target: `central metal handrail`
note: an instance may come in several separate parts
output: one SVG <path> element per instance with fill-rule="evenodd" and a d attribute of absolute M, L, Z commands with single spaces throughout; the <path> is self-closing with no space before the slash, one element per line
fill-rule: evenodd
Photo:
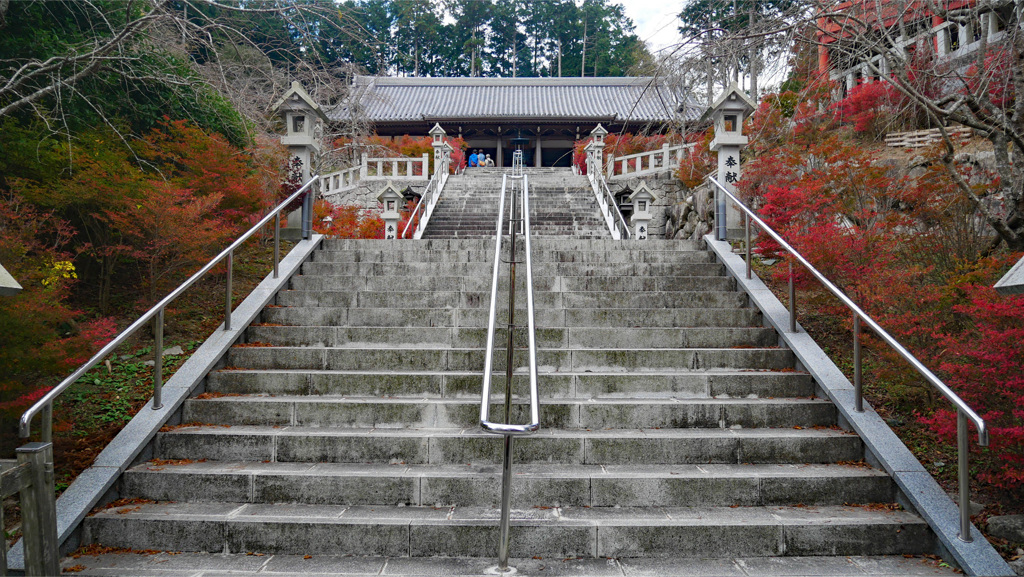
<path fill-rule="evenodd" d="M 884 329 L 840 289 L 819 271 L 798 251 L 731 192 L 710 176 L 706 179 L 717 188 L 718 193 L 724 194 L 723 201 L 717 204 L 720 208 L 724 206 L 724 198 L 728 198 L 744 213 L 746 237 L 746 277 L 751 279 L 750 225 L 752 221 L 789 253 L 815 277 L 823 286 L 853 312 L 854 370 L 855 411 L 864 413 L 861 374 L 860 334 L 862 321 L 922 376 L 949 401 L 956 406 L 958 413 L 958 466 L 959 502 L 961 521 L 959 538 L 965 542 L 971 542 L 970 519 L 967 420 L 974 422 L 978 432 L 978 445 L 989 446 L 989 434 L 984 420 L 949 387 Z M 789 333 L 796 332 L 795 292 L 791 266 L 789 285 L 790 316 Z M 716 215 L 720 225 L 714 228 L 720 233 L 725 227 L 725 215 L 723 210 L 717 210 Z"/>
<path fill-rule="evenodd" d="M 529 434 L 538 430 L 540 425 L 539 413 L 532 263 L 531 254 L 528 177 L 515 169 L 512 176 L 503 176 L 496 227 L 494 261 L 490 301 L 480 415 L 480 424 L 484 431 L 504 435 L 504 447 L 498 561 L 499 569 L 504 573 L 508 568 L 511 473 L 513 436 Z M 524 240 L 524 262 L 526 267 L 527 325 L 528 349 L 528 371 L 530 398 L 530 422 L 526 424 L 510 424 L 512 380 L 514 369 L 513 357 L 514 347 L 516 239 L 521 223 Z M 509 231 L 509 312 L 506 357 L 504 412 L 503 422 L 493 422 L 490 417 L 490 407 L 495 337 L 497 321 L 497 302 L 500 272 L 502 239 L 504 229 Z M 504 227 L 504 207 L 509 181 L 512 185 L 509 226 Z M 521 203 L 521 220 L 516 214 Z"/>
<path fill-rule="evenodd" d="M 52 442 L 52 402 L 81 377 L 111 354 L 140 328 L 155 320 L 154 367 L 153 371 L 154 391 L 152 409 L 162 409 L 161 391 L 162 383 L 163 323 L 165 308 L 186 290 L 221 262 L 226 261 L 226 287 L 224 331 L 232 331 L 231 318 L 233 297 L 232 288 L 233 256 L 235 250 L 263 227 L 274 221 L 274 257 L 273 278 L 278 278 L 280 255 L 280 214 L 289 204 L 304 196 L 301 217 L 301 235 L 304 240 L 310 238 L 312 231 L 312 212 L 315 190 L 311 188 L 320 178 L 315 174 L 307 183 L 279 204 L 241 236 L 109 342 L 87 361 L 24 412 L 19 421 L 19 434 L 23 439 L 31 435 L 31 421 L 37 414 L 42 413 L 41 437 L 43 442 Z"/>

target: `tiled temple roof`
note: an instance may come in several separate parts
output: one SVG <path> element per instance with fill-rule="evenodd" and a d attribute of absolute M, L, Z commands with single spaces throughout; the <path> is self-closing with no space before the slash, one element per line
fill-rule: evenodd
<path fill-rule="evenodd" d="M 334 120 L 344 119 L 353 103 L 373 123 L 517 120 L 588 120 L 624 123 L 666 123 L 677 119 L 696 120 L 704 110 L 691 101 L 688 106 L 681 106 L 682 98 L 651 77 L 545 78 L 431 78 L 419 77 L 397 78 L 357 76 L 353 84 L 353 93 L 350 100 L 327 114 Z"/>

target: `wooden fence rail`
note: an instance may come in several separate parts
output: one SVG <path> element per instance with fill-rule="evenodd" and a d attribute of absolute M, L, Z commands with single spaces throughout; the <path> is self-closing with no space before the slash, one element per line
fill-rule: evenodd
<path fill-rule="evenodd" d="M 56 521 L 56 511 L 54 487 L 53 443 L 31 442 L 17 449 L 17 460 L 0 460 L 0 501 L 15 494 L 20 494 L 24 551 L 25 574 L 29 576 L 47 576 L 60 574 Z M 6 576 L 8 572 L 6 538 L 0 546 L 0 575 Z M 0 527 L 3 527 L 3 512 L 0 506 Z"/>
<path fill-rule="evenodd" d="M 889 133 L 885 137 L 885 143 L 888 147 L 907 148 L 916 148 L 925 147 L 941 140 L 941 136 L 940 129 L 933 129 L 914 131 Z M 962 141 L 970 139 L 973 135 L 973 129 L 969 127 L 959 126 L 953 126 L 945 129 L 952 139 Z"/>

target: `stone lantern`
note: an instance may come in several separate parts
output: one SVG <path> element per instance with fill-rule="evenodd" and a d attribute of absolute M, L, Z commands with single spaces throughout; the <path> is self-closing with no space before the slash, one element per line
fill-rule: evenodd
<path fill-rule="evenodd" d="M 603 174 L 603 150 L 605 146 L 605 142 L 604 140 L 608 133 L 608 132 L 600 123 L 591 131 L 592 141 L 591 146 L 594 152 L 595 169 L 597 174 Z"/>
<path fill-rule="evenodd" d="M 285 135 L 281 137 L 281 143 L 288 147 L 291 157 L 300 159 L 301 164 L 301 181 L 303 185 L 311 179 L 313 161 L 321 151 L 323 124 L 328 119 L 319 106 L 297 81 L 293 81 L 290 88 L 274 106 L 285 125 Z M 291 234 L 285 234 L 286 237 L 297 238 L 294 229 L 299 229 L 300 209 L 288 215 L 286 229 L 293 229 Z M 306 194 L 303 210 L 312 215 L 313 194 Z M 310 223 L 303 223 L 301 238 L 308 238 L 310 233 L 307 229 Z"/>
<path fill-rule="evenodd" d="M 444 163 L 445 149 L 447 145 L 444 140 L 447 132 L 436 122 L 434 126 L 428 133 L 431 137 L 431 143 L 434 153 L 434 176 L 441 170 Z"/>
<path fill-rule="evenodd" d="M 652 205 L 658 198 L 649 188 L 645 181 L 641 181 L 639 187 L 628 197 L 633 209 L 630 220 L 636 239 L 641 240 L 647 240 L 649 224 L 652 217 Z"/>
<path fill-rule="evenodd" d="M 385 239 L 393 239 L 397 238 L 397 230 L 400 217 L 400 210 L 405 201 L 403 194 L 395 188 L 392 182 L 388 180 L 386 185 L 377 196 L 377 200 L 383 205 L 382 217 L 385 223 Z"/>
<path fill-rule="evenodd" d="M 719 96 L 704 115 L 703 119 L 712 118 L 714 123 L 714 138 L 710 144 L 710 150 L 718 153 L 718 167 L 717 180 L 732 193 L 736 192 L 736 184 L 741 177 L 740 150 L 747 145 L 748 139 L 742 132 L 743 123 L 746 117 L 756 109 L 756 105 L 734 82 L 723 94 Z M 739 238 L 743 236 L 740 212 L 732 203 L 726 203 L 723 195 L 715 195 L 719 198 L 716 207 L 716 238 L 723 240 L 727 238 Z"/>

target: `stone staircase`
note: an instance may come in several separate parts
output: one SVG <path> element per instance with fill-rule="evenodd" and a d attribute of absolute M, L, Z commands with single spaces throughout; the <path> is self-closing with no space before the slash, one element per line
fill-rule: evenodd
<path fill-rule="evenodd" d="M 570 169 L 559 168 L 525 169 L 530 182 L 533 235 L 544 237 L 607 238 L 609 233 L 600 213 L 588 180 L 583 176 L 574 175 Z M 484 168 L 467 169 L 465 174 L 451 177 L 423 235 L 423 239 L 442 238 L 493 238 L 497 216 L 502 177 L 510 169 Z"/>
<path fill-rule="evenodd" d="M 839 426 L 835 406 L 817 395 L 816 385 L 779 341 L 710 253 L 677 241 L 615 241 L 565 237 L 533 239 L 542 430 L 515 442 L 511 554 L 521 575 L 953 574 L 911 556 L 937 552 L 936 538 L 922 518 L 896 505 L 897 491 L 888 475 L 866 464 L 861 438 Z M 242 574 L 479 575 L 495 564 L 502 438 L 481 432 L 478 423 L 493 240 L 442 239 L 417 241 L 328 240 L 229 353 L 224 367 L 209 374 L 203 393 L 185 402 L 180 425 L 165 427 L 152 444 L 152 459 L 128 470 L 119 484 L 122 500 L 84 520 L 82 543 L 186 554 L 84 557 L 65 562 L 85 567 L 83 574 L 192 574 L 220 570 Z M 504 389 L 504 350 L 495 354 L 497 392 Z M 516 396 L 513 422 L 525 421 L 525 401 Z M 514 391 L 523 387 L 525 368 L 517 365 Z M 499 327 L 508 311 L 499 305 Z"/>

